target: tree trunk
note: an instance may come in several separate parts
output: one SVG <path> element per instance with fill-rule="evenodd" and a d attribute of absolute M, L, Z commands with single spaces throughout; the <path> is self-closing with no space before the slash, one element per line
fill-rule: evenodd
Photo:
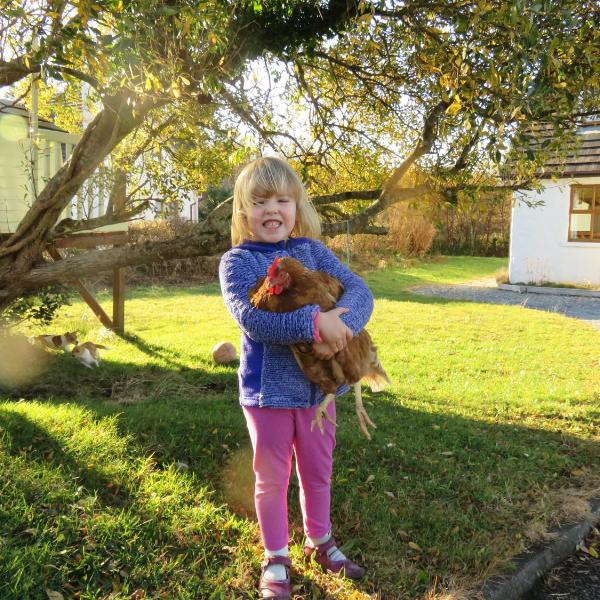
<path fill-rule="evenodd" d="M 75 148 L 71 157 L 46 185 L 20 223 L 16 231 L 0 245 L 0 288 L 3 298 L 0 304 L 0 310 L 6 306 L 7 299 L 14 299 L 22 291 L 31 286 L 23 285 L 30 271 L 43 260 L 42 256 L 51 230 L 82 184 L 86 180 L 123 138 L 143 121 L 149 111 L 157 105 L 151 100 L 144 101 L 137 105 L 134 114 L 127 101 L 128 96 L 124 93 L 105 100 L 105 107 L 92 122 Z"/>
<path fill-rule="evenodd" d="M 0 312 L 13 300 L 29 290 L 36 289 L 52 284 L 80 278 L 90 274 L 132 265 L 148 264 L 171 259 L 213 255 L 225 251 L 230 245 L 231 201 L 225 201 L 214 210 L 193 235 L 162 242 L 147 242 L 139 245 L 121 246 L 106 250 L 92 250 L 60 261 L 44 263 L 38 266 L 34 266 L 0 290 Z"/>

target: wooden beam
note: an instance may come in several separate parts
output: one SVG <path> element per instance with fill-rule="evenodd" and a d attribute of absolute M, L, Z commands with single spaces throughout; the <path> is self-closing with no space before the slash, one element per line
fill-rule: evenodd
<path fill-rule="evenodd" d="M 124 333 L 125 272 L 123 268 L 113 269 L 113 317 L 112 321 L 80 280 L 76 280 L 72 282 L 77 288 L 81 296 L 100 320 L 104 326 L 120 334 Z M 121 246 L 127 244 L 129 237 L 128 231 L 116 231 L 114 232 L 94 232 L 79 234 L 74 234 L 56 241 L 53 246 L 48 247 L 48 251 L 54 260 L 61 260 L 62 258 L 57 248 L 75 248 L 88 249 L 104 245 Z M 127 178 L 124 172 L 119 171 L 112 189 L 108 209 L 114 213 L 122 210 L 126 201 L 126 190 Z"/>
<path fill-rule="evenodd" d="M 54 244 L 55 248 L 80 248 L 84 249 L 95 248 L 102 245 L 122 245 L 128 242 L 129 236 L 128 231 L 120 231 L 116 232 L 102 232 L 82 234 L 74 234 L 68 237 L 56 240 Z"/>
<path fill-rule="evenodd" d="M 125 272 L 123 268 L 113 269 L 113 327 L 116 332 L 122 334 L 124 333 L 124 310 L 125 288 Z"/>
<path fill-rule="evenodd" d="M 118 268 L 113 270 L 113 317 L 114 329 L 117 333 L 124 334 L 124 313 L 125 285 L 124 268 Z M 111 197 L 109 203 L 114 213 L 122 212 L 125 206 L 127 190 L 127 175 L 125 171 L 117 170 L 111 193 Z M 120 245 L 117 241 L 114 246 Z"/>
<path fill-rule="evenodd" d="M 93 296 L 80 280 L 76 280 L 72 282 L 77 288 L 81 296 L 101 322 L 107 329 L 114 329 L 114 324 Z"/>
<path fill-rule="evenodd" d="M 113 323 L 111 320 L 91 293 L 80 280 L 74 280 L 70 282 L 78 289 L 81 296 L 91 309 L 104 326 L 109 329 L 113 329 Z M 62 257 L 56 248 L 50 245 L 47 250 L 51 257 L 55 260 L 62 260 Z"/>

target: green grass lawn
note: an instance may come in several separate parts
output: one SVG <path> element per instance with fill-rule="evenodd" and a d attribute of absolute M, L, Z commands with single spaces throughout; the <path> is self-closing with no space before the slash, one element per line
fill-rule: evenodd
<path fill-rule="evenodd" d="M 510 568 L 510 558 L 541 536 L 545 530 L 582 514 L 582 500 L 600 485 L 595 470 L 600 458 L 599 333 L 586 323 L 553 314 L 521 308 L 427 298 L 406 292 L 408 287 L 426 282 L 451 283 L 492 275 L 507 262 L 503 259 L 452 257 L 374 272 L 366 275 L 377 301 L 369 329 L 394 386 L 380 394 L 365 393 L 367 410 L 378 427 L 369 443 L 358 433 L 351 395 L 338 400 L 338 440 L 334 464 L 333 517 L 335 532 L 350 554 L 369 569 L 367 579 L 356 584 L 327 577 L 301 562 L 302 533 L 295 475 L 289 492 L 296 598 L 431 598 L 445 589 L 470 589 L 491 573 Z M 140 599 L 254 598 L 261 553 L 258 530 L 252 514 L 252 479 L 249 442 L 238 400 L 235 367 L 214 367 L 209 350 L 220 339 L 238 342 L 239 332 L 223 306 L 217 284 L 189 288 L 146 288 L 129 291 L 126 306 L 126 339 L 105 331 L 81 301 L 64 308 L 50 332 L 78 329 L 81 338 L 109 345 L 100 369 L 86 370 L 69 356 L 56 353 L 46 363 L 8 352 L 21 379 L 18 387 L 4 392 L 0 407 L 0 599 L 46 599 L 56 591 L 66 598 Z"/>

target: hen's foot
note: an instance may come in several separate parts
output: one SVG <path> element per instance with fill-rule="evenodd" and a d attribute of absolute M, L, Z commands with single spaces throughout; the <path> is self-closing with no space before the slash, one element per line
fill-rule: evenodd
<path fill-rule="evenodd" d="M 369 426 L 376 428 L 376 426 L 370 418 L 363 405 L 360 382 L 357 382 L 353 385 L 355 394 L 355 408 L 358 419 L 360 430 L 366 438 L 370 440 L 371 436 L 368 430 Z"/>
<path fill-rule="evenodd" d="M 324 419 L 333 425 L 337 427 L 336 421 L 331 417 L 327 411 L 327 407 L 335 397 L 334 395 L 328 395 L 317 407 L 315 414 L 315 416 L 312 421 L 310 428 L 312 432 L 316 424 L 322 434 L 324 434 L 324 430 L 323 419 Z"/>
<path fill-rule="evenodd" d="M 371 436 L 368 429 L 369 426 L 375 428 L 377 427 L 374 422 L 370 418 L 363 405 L 359 406 L 356 406 L 356 413 L 358 418 L 360 431 L 364 434 L 366 438 L 370 440 Z"/>

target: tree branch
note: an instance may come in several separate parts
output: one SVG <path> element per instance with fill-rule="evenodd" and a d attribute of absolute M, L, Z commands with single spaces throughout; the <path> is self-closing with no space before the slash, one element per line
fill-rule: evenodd
<path fill-rule="evenodd" d="M 132 266 L 174 259 L 214 255 L 224 251 L 230 246 L 231 200 L 226 200 L 214 209 L 204 222 L 200 223 L 195 234 L 162 242 L 148 242 L 138 245 L 122 246 L 106 250 L 90 251 L 55 262 L 50 262 L 34 268 L 24 275 L 18 283 L 20 289 L 38 288 L 57 282 L 82 278 L 91 274 L 128 266 Z M 10 295 L 10 289 L 0 295 Z"/>
<path fill-rule="evenodd" d="M 76 220 L 68 218 L 64 219 L 57 224 L 54 229 L 49 232 L 48 241 L 53 241 L 59 238 L 78 232 L 96 229 L 100 227 L 122 223 L 130 221 L 137 217 L 149 207 L 149 203 L 146 201 L 133 209 L 116 213 L 106 214 L 100 217 Z"/>
<path fill-rule="evenodd" d="M 412 164 L 430 150 L 436 138 L 436 132 L 439 121 L 451 102 L 442 100 L 430 112 L 425 119 L 421 139 L 413 151 L 400 166 L 396 168 L 384 185 L 383 191 L 382 195 L 386 196 L 393 193 L 394 188 L 396 188 Z"/>
<path fill-rule="evenodd" d="M 22 58 L 17 58 L 10 61 L 0 61 L 0 88 L 14 84 L 30 74 L 39 71 L 39 65 L 33 65 L 27 66 Z"/>
<path fill-rule="evenodd" d="M 357 230 L 352 224 L 352 220 L 348 221 L 344 221 L 333 223 L 324 223 L 322 226 L 322 233 L 326 236 L 333 236 L 348 233 L 348 223 L 350 223 L 350 234 L 360 234 L 383 235 L 387 235 L 389 232 L 387 228 L 367 225 Z"/>
<path fill-rule="evenodd" d="M 313 205 L 317 206 L 350 200 L 360 199 L 362 200 L 375 199 L 379 197 L 381 193 L 382 189 L 377 189 L 375 190 L 369 190 L 349 191 L 326 195 L 312 196 L 310 199 Z"/>
<path fill-rule="evenodd" d="M 369 219 L 373 217 L 395 203 L 417 197 L 427 192 L 431 191 L 428 185 L 422 185 L 414 188 L 406 188 L 394 191 L 393 196 L 386 196 L 382 194 L 379 199 L 374 202 L 364 210 L 357 214 L 347 221 L 329 224 L 323 227 L 325 235 L 335 235 L 348 232 L 351 234 L 368 232 L 367 229 L 374 229 L 369 224 Z"/>

